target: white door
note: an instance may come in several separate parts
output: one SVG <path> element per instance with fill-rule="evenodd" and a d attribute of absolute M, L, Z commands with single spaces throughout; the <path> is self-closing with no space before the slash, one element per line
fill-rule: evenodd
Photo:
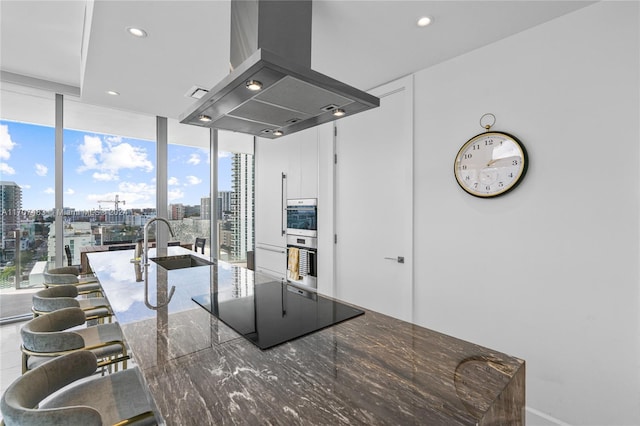
<path fill-rule="evenodd" d="M 412 321 L 412 282 L 413 254 L 412 246 L 413 200 L 413 168 L 412 164 L 413 128 L 413 77 L 407 77 L 370 92 L 381 99 L 381 107 L 337 121 L 336 149 L 337 159 L 335 181 L 335 225 L 337 237 L 335 264 L 336 268 L 335 293 L 337 298 L 407 321 Z"/>

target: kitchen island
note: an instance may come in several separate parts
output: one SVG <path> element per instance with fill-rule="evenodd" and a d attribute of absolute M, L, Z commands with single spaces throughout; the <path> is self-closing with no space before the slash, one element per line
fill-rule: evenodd
<path fill-rule="evenodd" d="M 272 278 L 223 262 L 212 265 L 166 270 L 151 261 L 147 271 L 148 294 L 145 299 L 144 269 L 130 262 L 134 250 L 87 254 L 89 263 L 97 276 L 120 324 L 134 359 L 161 415 L 168 425 L 241 424 L 305 424 L 420 424 L 429 425 L 524 424 L 525 388 L 525 362 L 519 359 L 372 311 L 266 350 L 261 350 L 194 302 L 193 296 L 225 294 L 231 299 L 251 298 L 256 286 L 274 282 Z M 166 255 L 194 254 L 180 247 L 168 247 Z M 175 291 L 169 302 L 172 286 Z"/>

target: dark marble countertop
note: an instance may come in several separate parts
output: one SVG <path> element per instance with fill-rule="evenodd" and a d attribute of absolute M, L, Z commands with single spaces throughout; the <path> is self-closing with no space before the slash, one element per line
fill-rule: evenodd
<path fill-rule="evenodd" d="M 525 362 L 519 359 L 365 309 L 365 314 L 264 351 L 253 345 L 192 301 L 191 297 L 229 286 L 236 297 L 251 294 L 255 286 L 273 279 L 221 261 L 216 265 L 166 271 L 152 262 L 148 268 L 148 304 L 154 306 L 165 304 L 170 288 L 175 285 L 175 293 L 167 306 L 154 310 L 145 304 L 145 282 L 136 281 L 136 265 L 129 263 L 134 250 L 88 254 L 89 263 L 99 280 L 121 326 L 134 358 L 161 414 L 168 425 L 239 424 L 319 424 L 323 425 L 392 424 L 455 425 L 524 424 L 525 388 Z M 168 247 L 167 255 L 194 253 L 179 247 Z"/>

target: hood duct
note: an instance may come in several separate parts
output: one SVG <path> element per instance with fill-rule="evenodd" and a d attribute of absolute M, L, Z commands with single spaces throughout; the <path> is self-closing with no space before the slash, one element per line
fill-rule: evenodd
<path fill-rule="evenodd" d="M 182 123 L 233 131 L 269 138 L 276 138 L 379 106 L 379 98 L 312 70 L 311 66 L 311 37 L 312 1 L 231 0 L 231 48 L 230 55 L 231 73 L 213 88 L 179 118 Z"/>

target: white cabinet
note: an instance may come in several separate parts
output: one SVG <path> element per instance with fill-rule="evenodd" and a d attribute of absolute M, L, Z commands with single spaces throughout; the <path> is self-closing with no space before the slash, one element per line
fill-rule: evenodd
<path fill-rule="evenodd" d="M 278 276 L 286 274 L 286 241 L 283 232 L 286 228 L 286 218 L 285 213 L 286 199 L 299 198 L 318 198 L 318 128 L 312 128 L 273 140 L 269 139 L 257 138 L 255 148 L 255 269 Z"/>
<path fill-rule="evenodd" d="M 288 166 L 288 153 L 286 144 L 278 140 L 274 141 L 258 138 L 255 149 L 255 244 L 264 243 L 271 245 L 280 246 L 285 246 L 285 238 L 282 232 L 286 227 L 283 214 L 286 186 L 286 182 L 282 178 L 282 174 L 287 172 Z"/>
<path fill-rule="evenodd" d="M 264 274 L 266 274 L 278 279 L 286 279 L 286 265 L 287 267 L 286 251 L 286 247 L 275 246 L 262 243 L 256 243 L 255 252 L 255 270 Z"/>
<path fill-rule="evenodd" d="M 318 128 L 313 128 L 290 135 L 286 142 L 288 156 L 286 187 L 286 198 L 292 199 L 299 198 L 318 198 Z"/>

